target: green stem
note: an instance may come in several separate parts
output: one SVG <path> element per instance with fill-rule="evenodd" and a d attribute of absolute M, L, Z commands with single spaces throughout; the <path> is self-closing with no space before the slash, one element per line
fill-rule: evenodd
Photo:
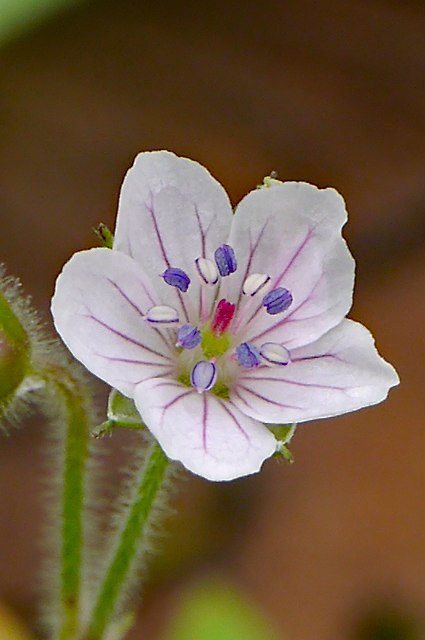
<path fill-rule="evenodd" d="M 63 483 L 61 497 L 61 537 L 60 560 L 60 584 L 59 588 L 60 602 L 59 629 L 57 635 L 58 640 L 70 640 L 76 637 L 79 621 L 83 532 L 82 516 L 84 503 L 85 473 L 88 454 L 88 436 L 90 428 L 90 418 L 84 397 L 79 391 L 75 380 L 68 380 L 69 372 L 60 371 L 61 382 L 58 381 L 58 371 L 53 378 L 47 377 L 47 384 L 60 401 L 66 428 L 64 447 Z"/>
<path fill-rule="evenodd" d="M 104 639 L 104 633 L 115 612 L 133 565 L 137 561 L 139 546 L 143 540 L 143 534 L 150 521 L 151 514 L 163 482 L 168 464 L 168 460 L 157 443 L 153 443 L 150 447 L 145 460 L 132 504 L 129 506 L 126 519 L 118 535 L 117 541 L 98 593 L 84 640 L 100 640 Z"/>

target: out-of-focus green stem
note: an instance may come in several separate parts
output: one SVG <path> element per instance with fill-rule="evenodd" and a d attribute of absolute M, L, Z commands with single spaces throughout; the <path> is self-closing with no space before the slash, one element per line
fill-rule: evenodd
<path fill-rule="evenodd" d="M 153 443 L 148 452 L 140 473 L 140 479 L 138 483 L 133 501 L 129 506 L 126 519 L 118 535 L 113 553 L 100 586 L 97 598 L 92 612 L 87 631 L 84 635 L 84 640 L 102 640 L 114 614 L 132 567 L 138 556 L 139 545 L 143 543 L 143 535 L 162 485 L 169 462 L 157 443 Z"/>
<path fill-rule="evenodd" d="M 59 590 L 60 603 L 59 628 L 57 634 L 57 640 L 70 640 L 76 637 L 79 624 L 80 594 L 83 538 L 83 520 L 84 492 L 90 423 L 90 418 L 86 409 L 85 399 L 74 380 L 70 379 L 68 372 L 63 371 L 48 375 L 45 382 L 61 404 L 61 413 L 66 423 L 66 429 L 64 445 L 64 461 L 60 511 L 61 511 L 60 585 Z"/>

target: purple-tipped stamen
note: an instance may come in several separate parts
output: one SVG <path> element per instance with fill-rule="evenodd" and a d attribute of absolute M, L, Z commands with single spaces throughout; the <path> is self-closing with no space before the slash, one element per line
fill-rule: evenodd
<path fill-rule="evenodd" d="M 266 274 L 254 273 L 249 276 L 245 279 L 242 289 L 242 293 L 245 295 L 253 296 L 257 294 L 270 280 L 270 276 Z"/>
<path fill-rule="evenodd" d="M 195 265 L 198 273 L 200 277 L 204 283 L 210 285 L 214 285 L 218 282 L 219 278 L 219 274 L 215 263 L 211 260 L 204 258 L 200 257 L 195 260 Z"/>
<path fill-rule="evenodd" d="M 190 324 L 186 324 L 181 327 L 178 332 L 177 337 L 177 341 L 176 346 L 185 349 L 192 349 L 199 345 L 201 340 L 200 332 L 198 328 Z"/>
<path fill-rule="evenodd" d="M 227 276 L 233 273 L 237 270 L 237 262 L 234 250 L 230 245 L 224 244 L 217 248 L 214 254 L 216 264 L 219 272 L 222 277 Z"/>
<path fill-rule="evenodd" d="M 268 314 L 274 315 L 282 312 L 288 309 L 292 303 L 293 299 L 292 295 L 289 290 L 282 287 L 278 287 L 265 295 L 263 299 L 263 304 L 265 307 Z"/>
<path fill-rule="evenodd" d="M 190 376 L 190 380 L 193 387 L 200 393 L 210 390 L 215 384 L 217 377 L 217 368 L 214 363 L 207 361 L 199 361 L 192 369 Z"/>
<path fill-rule="evenodd" d="M 288 350 L 283 345 L 276 343 L 269 342 L 263 344 L 260 348 L 260 355 L 264 360 L 266 364 L 271 365 L 275 365 L 286 366 L 290 361 L 290 354 Z"/>
<path fill-rule="evenodd" d="M 239 364 L 245 368 L 251 368 L 259 366 L 261 362 L 260 354 L 257 348 L 251 343 L 246 342 L 239 345 L 236 349 L 236 354 Z"/>
<path fill-rule="evenodd" d="M 161 324 L 165 325 L 178 323 L 179 320 L 177 311 L 173 308 L 165 305 L 158 305 L 150 308 L 145 314 L 144 319 L 148 322 L 154 324 Z"/>
<path fill-rule="evenodd" d="M 182 292 L 186 292 L 189 286 L 190 282 L 190 277 L 181 269 L 172 267 L 167 269 L 163 272 L 162 276 L 164 280 L 167 284 L 175 287 Z"/>

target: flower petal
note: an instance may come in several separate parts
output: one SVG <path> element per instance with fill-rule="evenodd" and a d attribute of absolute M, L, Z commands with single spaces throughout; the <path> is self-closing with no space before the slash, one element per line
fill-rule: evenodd
<path fill-rule="evenodd" d="M 56 329 L 73 355 L 93 373 L 125 395 L 132 397 L 135 385 L 145 378 L 167 374 L 174 367 L 172 344 L 165 329 L 159 330 L 148 325 L 142 317 L 147 309 L 158 302 L 157 295 L 135 261 L 125 255 L 103 248 L 97 248 L 75 254 L 64 267 L 57 280 L 55 292 L 52 302 L 52 312 Z"/>
<path fill-rule="evenodd" d="M 190 298 L 198 301 L 200 285 L 195 270 L 195 258 L 212 258 L 214 251 L 228 236 L 232 218 L 232 209 L 227 195 L 223 188 L 204 167 L 193 161 L 165 151 L 140 153 L 126 176 L 121 190 L 114 244 L 114 249 L 133 257 L 143 268 L 162 297 L 167 296 L 175 297 L 184 305 L 184 297 L 158 277 L 167 268 L 176 267 L 185 271 L 191 279 Z M 186 322 L 191 312 L 187 308 Z"/>
<path fill-rule="evenodd" d="M 269 290 L 282 286 L 291 292 L 293 299 L 291 307 L 281 314 L 269 316 L 262 307 L 262 295 L 258 296 L 244 315 L 244 323 L 251 322 L 242 335 L 244 341 L 281 342 L 291 349 L 312 342 L 341 321 L 351 307 L 354 276 L 354 262 L 341 235 L 341 229 L 347 218 L 344 202 L 341 196 L 333 189 L 320 189 L 305 183 L 286 182 L 272 187 L 259 189 L 248 194 L 238 205 L 228 242 L 235 250 L 237 256 L 243 255 L 247 256 L 246 268 L 241 267 L 238 273 L 232 276 L 233 291 L 239 291 L 246 278 L 252 273 L 270 274 Z"/>
<path fill-rule="evenodd" d="M 399 380 L 397 374 L 392 366 L 380 357 L 375 348 L 373 338 L 367 329 L 360 324 L 349 320 L 345 320 L 313 344 L 291 351 L 291 361 L 286 367 L 260 368 L 244 371 L 231 393 L 231 400 L 243 412 L 255 419 L 271 423 L 286 423 L 299 422 L 338 415 L 378 403 L 385 399 L 390 388 L 398 384 Z"/>
<path fill-rule="evenodd" d="M 206 392 L 201 394 L 170 379 L 158 378 L 145 381 L 137 386 L 135 392 L 135 402 L 144 422 L 158 440 L 166 455 L 172 459 L 180 461 L 189 470 L 207 479 L 215 481 L 229 480 L 257 472 L 265 459 L 271 456 L 276 448 L 276 441 L 272 433 L 263 425 L 243 414 L 230 403 Z"/>

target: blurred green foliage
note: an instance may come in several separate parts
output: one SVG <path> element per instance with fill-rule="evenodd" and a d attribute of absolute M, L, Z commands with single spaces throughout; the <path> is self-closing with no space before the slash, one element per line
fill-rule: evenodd
<path fill-rule="evenodd" d="M 419 640 L 424 637 L 420 633 L 415 618 L 407 612 L 402 611 L 394 607 L 383 607 L 367 613 L 358 624 L 354 640 Z"/>
<path fill-rule="evenodd" d="M 186 640 L 194 638 L 201 640 L 279 640 L 272 624 L 265 619 L 255 604 L 246 600 L 241 593 L 227 583 L 215 580 L 202 583 L 197 585 L 182 595 L 175 617 L 163 639 L 164 640 Z"/>
<path fill-rule="evenodd" d="M 82 0 L 0 0 L 0 45 L 19 35 L 24 31 L 37 25 L 50 16 L 68 6 L 75 4 Z"/>

